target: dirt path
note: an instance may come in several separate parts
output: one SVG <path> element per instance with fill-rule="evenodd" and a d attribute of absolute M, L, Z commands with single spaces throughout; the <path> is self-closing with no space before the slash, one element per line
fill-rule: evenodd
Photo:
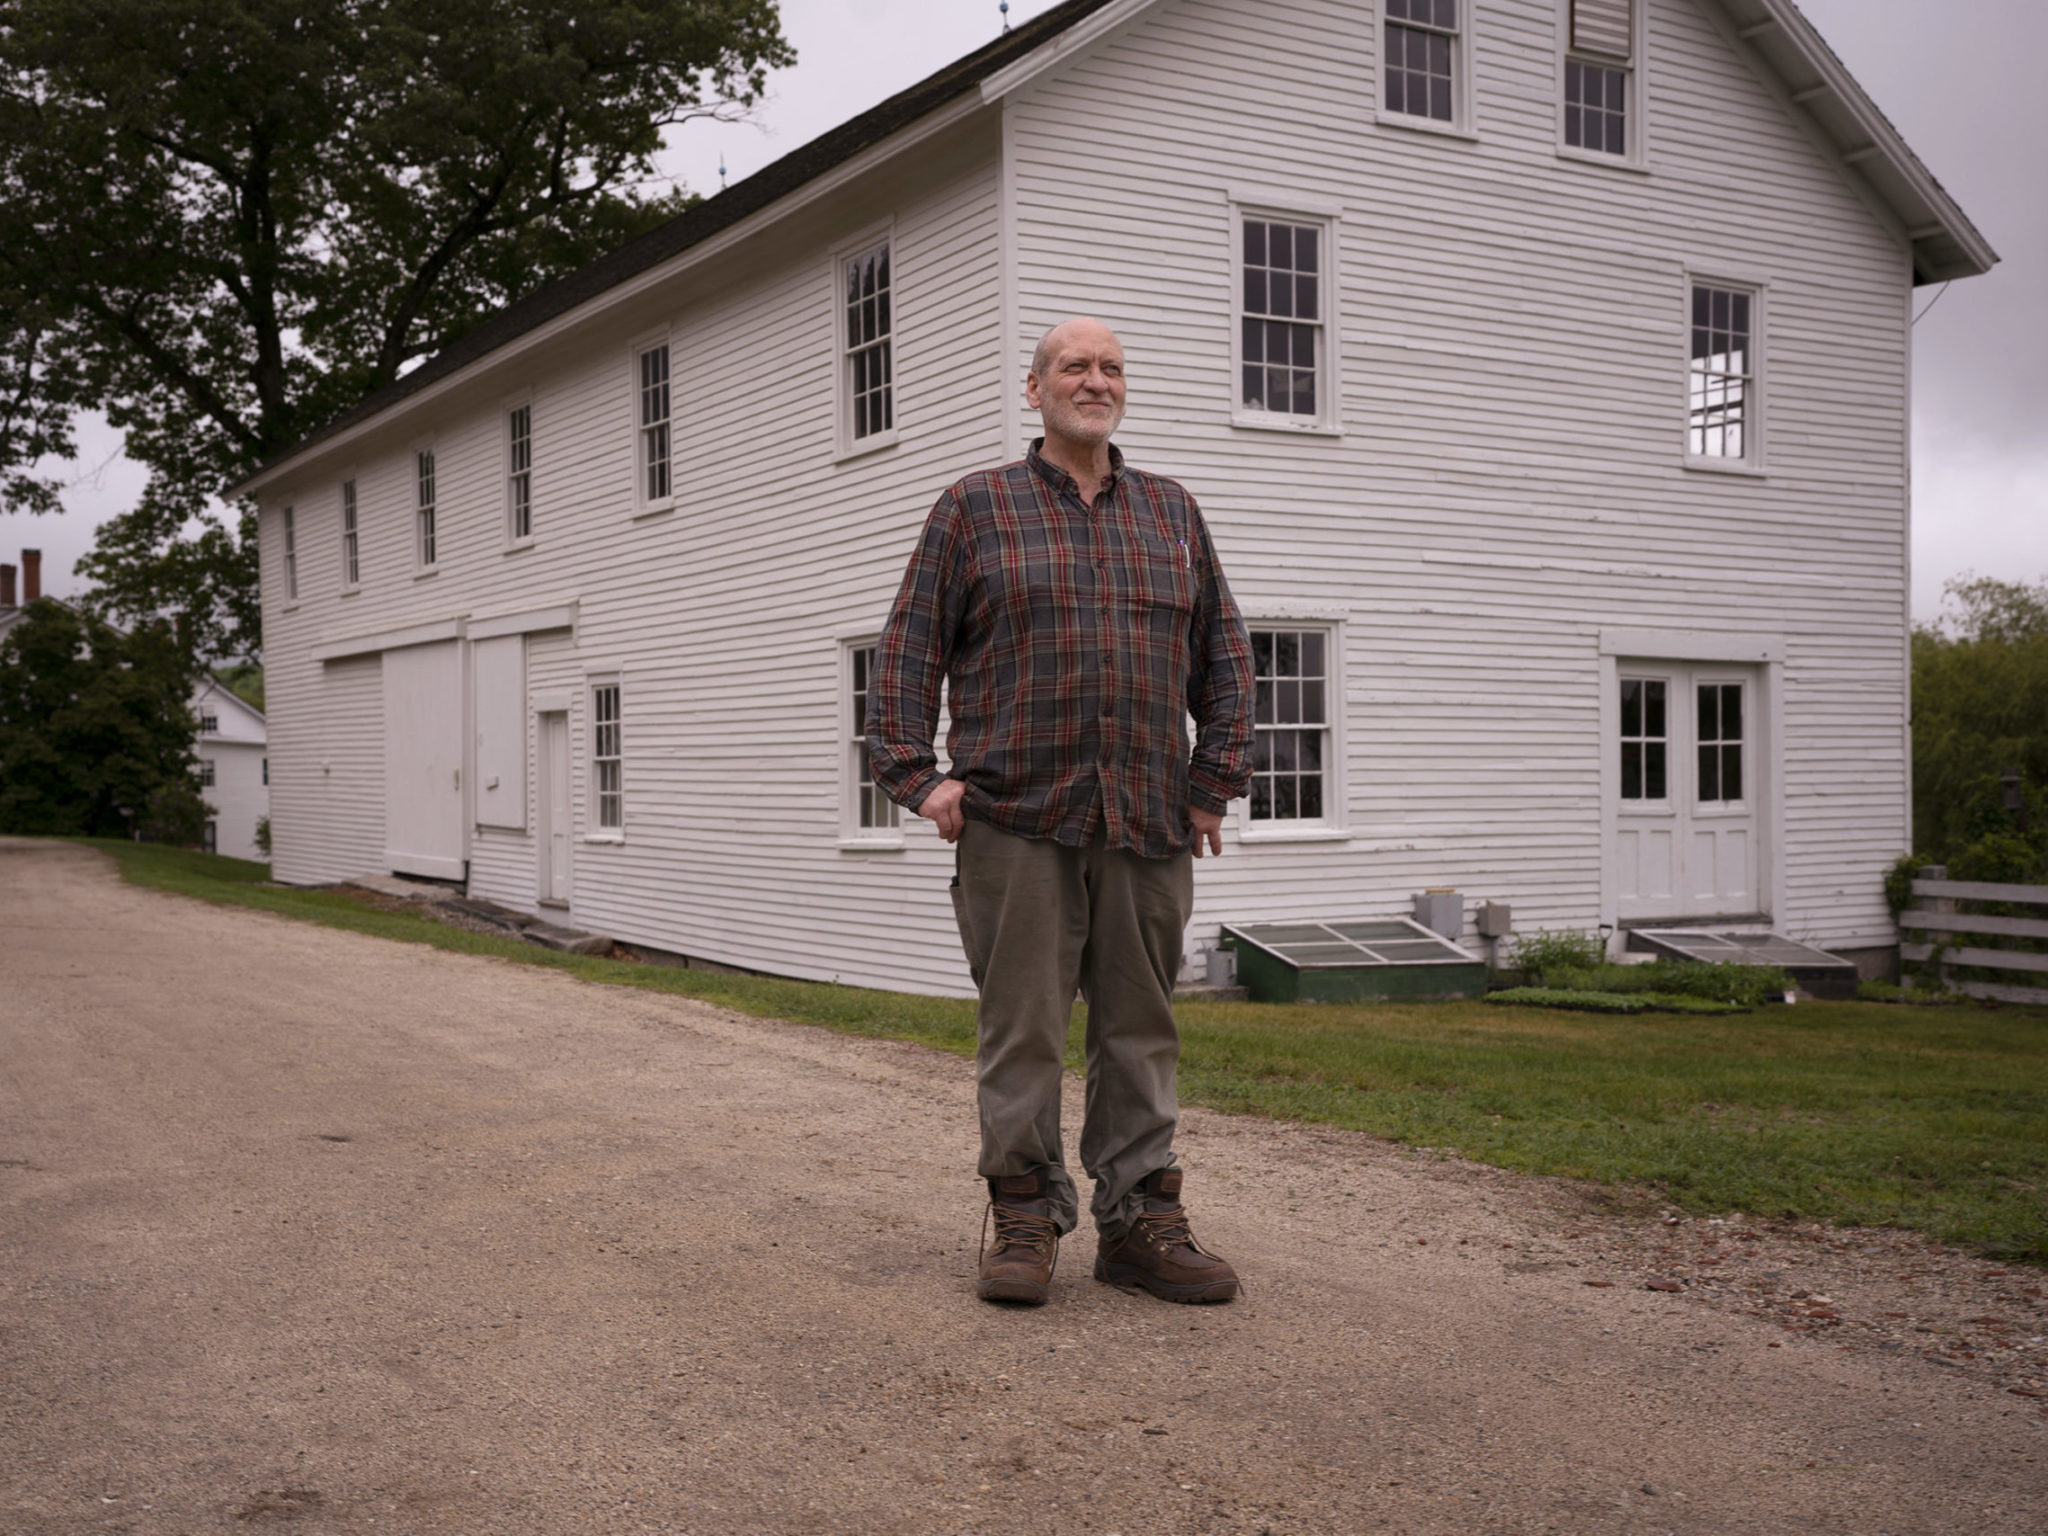
<path fill-rule="evenodd" d="M 1643 1287 L 1560 1257 L 1571 1214 L 1554 1186 L 1413 1156 L 1362 1137 L 1191 1113 L 1183 1152 L 1199 1231 L 1248 1275 L 1249 1297 L 1230 1308 L 1179 1309 L 1093 1284 L 1087 1242 L 1070 1242 L 1050 1308 L 997 1311 L 970 1295 L 978 1219 L 969 1067 L 939 1054 L 729 1016 L 710 1008 L 129 889 L 98 856 L 66 846 L 0 841 L 0 1532 L 213 1531 L 582 1533 L 1319 1532 L 2041 1532 L 2048 1529 L 2048 1438 L 2037 1403 L 1908 1354 L 1884 1355 Z"/>

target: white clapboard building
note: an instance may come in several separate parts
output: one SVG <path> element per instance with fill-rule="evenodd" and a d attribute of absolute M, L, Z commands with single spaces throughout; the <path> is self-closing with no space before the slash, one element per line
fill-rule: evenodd
<path fill-rule="evenodd" d="M 931 501 L 957 475 L 1019 455 L 1035 427 L 1019 389 L 1037 335 L 1075 312 L 1112 322 L 1131 357 L 1125 452 L 1197 493 L 1256 641 L 1266 683 L 1257 790 L 1228 820 L 1225 857 L 1200 867 L 1193 951 L 1233 920 L 1402 913 L 1428 887 L 1511 903 L 1517 929 L 1744 920 L 1847 952 L 1895 943 L 1879 877 L 1908 841 L 1909 323 L 1916 286 L 1983 273 L 1995 254 L 1787 0 L 1073 0 L 500 316 L 249 479 L 260 504 L 277 877 L 319 883 L 374 870 L 426 874 L 650 948 L 773 973 L 938 991 L 968 989 L 946 893 L 951 852 L 864 785 L 859 724 L 866 657 Z"/>
<path fill-rule="evenodd" d="M 237 696 L 221 680 L 207 675 L 197 685 L 190 705 L 199 725 L 194 747 L 202 799 L 208 808 L 203 838 L 206 850 L 260 863 L 269 857 L 259 842 L 259 826 L 269 815 L 267 724 L 265 713 Z"/>

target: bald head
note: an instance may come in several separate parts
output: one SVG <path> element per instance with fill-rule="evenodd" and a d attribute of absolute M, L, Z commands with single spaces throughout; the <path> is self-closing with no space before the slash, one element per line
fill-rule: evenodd
<path fill-rule="evenodd" d="M 1059 323 L 1046 332 L 1035 348 L 1030 371 L 1041 380 L 1047 378 L 1062 349 L 1071 344 L 1083 341 L 1099 344 L 1105 341 L 1121 354 L 1120 344 L 1114 332 L 1105 324 L 1090 317 L 1075 317 Z"/>

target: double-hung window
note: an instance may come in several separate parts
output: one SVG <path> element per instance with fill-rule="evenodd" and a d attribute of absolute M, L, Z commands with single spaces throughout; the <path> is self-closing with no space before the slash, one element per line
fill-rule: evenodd
<path fill-rule="evenodd" d="M 842 260 L 843 326 L 842 361 L 847 417 L 847 445 L 856 448 L 887 437 L 895 428 L 893 393 L 893 304 L 890 244 L 886 241 Z"/>
<path fill-rule="evenodd" d="M 1567 0 L 1570 31 L 1564 66 L 1563 141 L 1567 148 L 1626 160 L 1639 156 L 1639 125 L 1632 129 L 1632 119 L 1638 117 L 1633 98 L 1637 85 L 1636 58 L 1636 0 Z"/>
<path fill-rule="evenodd" d="M 507 536 L 509 542 L 522 542 L 532 538 L 532 453 L 530 404 L 522 404 L 508 411 L 506 421 L 506 490 Z"/>
<path fill-rule="evenodd" d="M 342 483 L 340 490 L 341 500 L 341 533 L 342 585 L 345 590 L 353 590 L 359 586 L 360 570 L 360 546 L 356 481 L 351 479 Z"/>
<path fill-rule="evenodd" d="M 1329 305 L 1331 260 L 1329 223 L 1297 217 L 1276 217 L 1246 212 L 1240 217 L 1238 420 L 1298 426 L 1323 424 L 1331 417 Z"/>
<path fill-rule="evenodd" d="M 671 386 L 669 345 L 665 342 L 639 351 L 636 358 L 639 486 L 643 506 L 666 505 L 672 497 L 671 451 Z"/>
<path fill-rule="evenodd" d="M 613 682 L 594 685 L 591 691 L 591 751 L 594 822 L 600 834 L 617 834 L 623 831 L 622 729 L 620 684 Z"/>
<path fill-rule="evenodd" d="M 296 547 L 295 508 L 287 507 L 282 510 L 283 561 L 286 601 L 295 601 L 298 597 Z"/>
<path fill-rule="evenodd" d="M 209 712 L 202 712 L 199 717 L 199 730 L 202 735 L 219 734 L 218 714 Z"/>
<path fill-rule="evenodd" d="M 1464 62 L 1463 10 L 1470 0 L 1383 0 L 1384 14 L 1382 80 L 1382 103 L 1386 113 L 1449 126 L 1460 125 Z"/>
<path fill-rule="evenodd" d="M 1687 459 L 1711 466 L 1753 466 L 1759 463 L 1757 426 L 1759 381 L 1757 343 L 1759 297 L 1754 290 L 1694 281 L 1690 291 Z"/>
<path fill-rule="evenodd" d="M 869 691 L 874 672 L 877 648 L 873 643 L 859 643 L 848 647 L 848 655 L 847 794 L 849 814 L 845 832 L 850 838 L 867 839 L 894 833 L 900 826 L 900 809 L 873 780 L 864 723 Z"/>
<path fill-rule="evenodd" d="M 208 758 L 199 758 L 198 763 L 198 782 L 203 787 L 215 787 L 217 782 L 217 772 L 215 760 Z"/>
<path fill-rule="evenodd" d="M 1250 628 L 1255 678 L 1253 768 L 1248 814 L 1253 830 L 1304 825 L 1335 825 L 1341 788 L 1336 782 L 1332 730 L 1334 636 L 1327 627 L 1290 626 Z"/>
<path fill-rule="evenodd" d="M 437 563 L 436 490 L 435 451 L 428 449 L 416 452 L 416 563 L 421 571 L 433 570 Z"/>

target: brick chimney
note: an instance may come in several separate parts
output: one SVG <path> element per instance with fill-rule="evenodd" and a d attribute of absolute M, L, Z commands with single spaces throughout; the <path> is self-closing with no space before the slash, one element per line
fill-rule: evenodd
<path fill-rule="evenodd" d="M 22 600 L 24 605 L 37 601 L 41 596 L 41 550 L 24 549 L 21 554 L 24 591 Z"/>
<path fill-rule="evenodd" d="M 11 609 L 17 606 L 16 567 L 11 564 L 0 563 L 0 610 Z"/>

